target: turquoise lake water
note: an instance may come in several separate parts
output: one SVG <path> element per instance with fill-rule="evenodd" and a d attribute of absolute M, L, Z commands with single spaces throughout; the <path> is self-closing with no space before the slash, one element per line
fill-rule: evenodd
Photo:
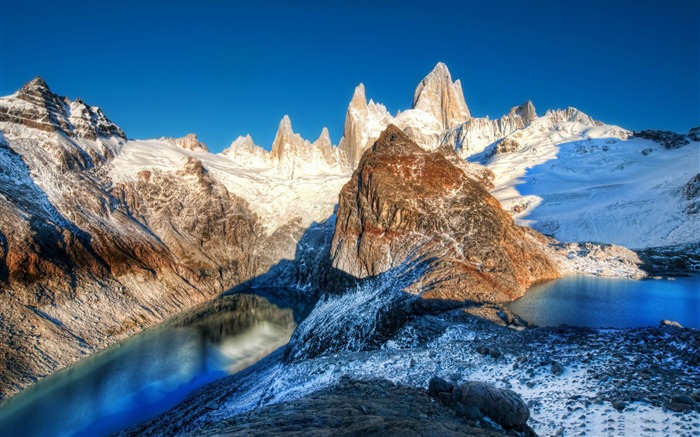
<path fill-rule="evenodd" d="M 673 280 L 663 279 L 628 280 L 580 276 L 573 276 L 537 284 L 531 287 L 524 296 L 509 305 L 512 311 L 527 320 L 540 326 L 557 326 L 561 324 L 584 327 L 605 328 L 628 328 L 652 326 L 658 326 L 661 320 L 673 320 L 686 327 L 700 329 L 700 274 L 686 277 L 678 277 Z"/>

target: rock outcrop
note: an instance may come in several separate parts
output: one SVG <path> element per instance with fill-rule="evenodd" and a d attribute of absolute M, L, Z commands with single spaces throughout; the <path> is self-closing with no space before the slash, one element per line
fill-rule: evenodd
<path fill-rule="evenodd" d="M 522 432 L 527 432 L 531 435 L 535 433 L 526 425 L 529 415 L 529 408 L 518 394 L 510 390 L 497 388 L 489 384 L 481 382 L 468 382 L 456 387 L 439 377 L 433 377 L 429 382 L 428 393 L 437 398 L 440 402 L 454 410 L 457 415 L 473 421 L 481 420 L 484 416 L 488 416 L 493 421 L 507 430 L 513 429 Z"/>
<path fill-rule="evenodd" d="M 663 145 L 665 149 L 677 149 L 690 143 L 691 137 L 693 138 L 698 134 L 693 135 L 693 130 L 688 135 L 684 135 L 669 131 L 655 130 L 644 130 L 639 132 L 634 132 L 635 137 L 652 140 Z"/>
<path fill-rule="evenodd" d="M 559 272 L 541 249 L 542 237 L 531 231 L 515 226 L 498 202 L 480 185 L 438 152 L 426 152 L 415 144 L 396 126 L 390 125 L 382 134 L 372 149 L 366 152 L 352 178 L 341 190 L 335 232 L 331 252 L 334 267 L 356 278 L 374 276 L 414 262 L 427 266 L 425 273 L 406 292 L 429 298 L 482 301 L 507 301 L 521 296 L 529 284 L 535 280 L 558 277 Z"/>
<path fill-rule="evenodd" d="M 688 138 L 689 138 L 693 141 L 700 141 L 700 126 L 689 129 Z"/>
<path fill-rule="evenodd" d="M 700 213 L 700 173 L 691 178 L 683 187 L 682 192 L 683 197 L 688 203 L 685 210 L 687 214 L 696 214 Z"/>
<path fill-rule="evenodd" d="M 167 142 L 183 148 L 183 149 L 194 152 L 210 152 L 207 146 L 199 141 L 196 134 L 190 133 L 184 137 L 178 138 L 161 138 L 161 141 Z"/>

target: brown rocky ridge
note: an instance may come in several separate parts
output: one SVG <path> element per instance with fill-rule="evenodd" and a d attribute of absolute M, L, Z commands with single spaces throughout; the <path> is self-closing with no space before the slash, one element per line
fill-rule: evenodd
<path fill-rule="evenodd" d="M 424 274 L 405 291 L 427 298 L 489 302 L 509 301 L 521 296 L 533 281 L 560 277 L 559 271 L 541 248 L 548 240 L 534 231 L 516 226 L 511 218 L 481 184 L 468 176 L 439 151 L 427 152 L 415 144 L 397 127 L 390 125 L 372 148 L 365 153 L 356 171 L 340 193 L 335 233 L 332 244 L 331 255 L 334 267 L 356 278 L 375 276 L 414 261 L 423 260 L 428 266 Z"/>

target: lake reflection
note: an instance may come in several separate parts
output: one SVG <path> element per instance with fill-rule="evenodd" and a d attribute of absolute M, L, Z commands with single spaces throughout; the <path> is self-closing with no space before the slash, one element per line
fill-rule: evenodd
<path fill-rule="evenodd" d="M 249 366 L 288 342 L 295 325 L 292 309 L 280 309 L 262 297 L 238 294 L 223 297 L 174 319 L 162 327 L 146 331 L 117 346 L 96 354 L 48 377 L 0 404 L 0 436 L 94 436 L 107 435 L 166 411 L 176 405 L 195 389 L 211 381 Z"/>
<path fill-rule="evenodd" d="M 600 328 L 605 327 L 624 328 L 658 326 L 660 320 L 666 319 L 676 321 L 686 327 L 700 329 L 700 274 L 687 277 L 680 277 L 673 280 L 635 280 L 615 279 L 584 276 L 573 276 L 534 285 L 526 292 L 525 296 L 508 305 L 512 311 L 527 320 L 540 326 L 556 326 L 563 324 L 574 326 Z"/>

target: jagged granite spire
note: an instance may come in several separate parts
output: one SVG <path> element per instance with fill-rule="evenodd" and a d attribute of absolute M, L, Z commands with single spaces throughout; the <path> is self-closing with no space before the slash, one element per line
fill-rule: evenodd
<path fill-rule="evenodd" d="M 317 140 L 313 143 L 315 147 L 321 148 L 325 148 L 329 149 L 332 147 L 332 143 L 330 137 L 329 130 L 325 127 L 323 127 L 320 135 Z"/>
<path fill-rule="evenodd" d="M 350 103 L 347 109 L 343 136 L 339 144 L 339 148 L 344 155 L 350 169 L 354 169 L 359 162 L 363 152 L 376 139 L 383 128 L 392 121 L 392 117 L 383 105 L 375 103 L 371 100 L 367 103 L 364 86 L 361 82 L 355 89 Z"/>
<path fill-rule="evenodd" d="M 287 153 L 288 149 L 293 148 L 298 148 L 294 146 L 303 145 L 304 141 L 301 136 L 293 132 L 291 121 L 288 115 L 284 115 L 279 124 L 278 129 L 272 144 L 271 155 L 274 159 L 282 159 Z"/>
<path fill-rule="evenodd" d="M 421 82 L 415 90 L 412 109 L 419 109 L 433 115 L 442 125 L 443 129 L 448 129 L 463 123 L 471 117 L 463 93 L 460 80 L 453 83 L 449 70 L 444 63 L 440 62 L 435 67 Z"/>

